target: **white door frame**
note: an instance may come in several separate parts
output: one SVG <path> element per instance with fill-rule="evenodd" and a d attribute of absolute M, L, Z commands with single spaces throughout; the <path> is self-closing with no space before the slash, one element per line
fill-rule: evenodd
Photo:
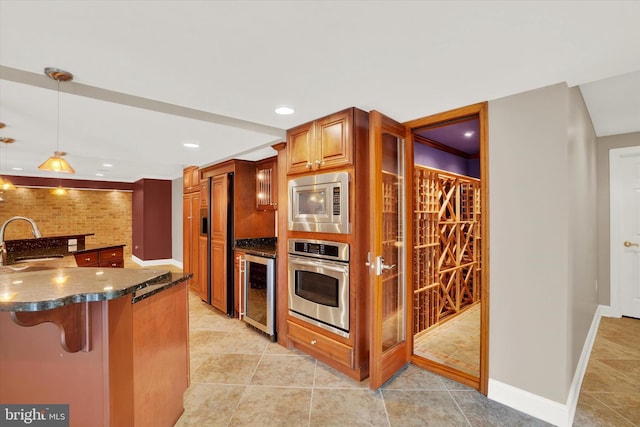
<path fill-rule="evenodd" d="M 609 150 L 609 170 L 610 192 L 610 246 L 609 250 L 610 254 L 610 313 L 611 317 L 621 317 L 622 313 L 620 291 L 621 291 L 619 270 L 620 266 L 619 252 L 617 249 L 621 242 L 619 226 L 619 219 L 621 214 L 620 207 L 622 199 L 620 192 L 621 177 L 619 163 L 622 158 L 632 155 L 640 155 L 640 146 L 618 148 Z"/>

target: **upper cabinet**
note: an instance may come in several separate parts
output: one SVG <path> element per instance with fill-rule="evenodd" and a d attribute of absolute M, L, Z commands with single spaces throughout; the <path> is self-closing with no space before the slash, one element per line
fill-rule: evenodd
<path fill-rule="evenodd" d="M 199 168 L 196 166 L 188 166 L 183 171 L 183 193 L 188 193 L 195 192 L 200 190 L 200 179 Z"/>
<path fill-rule="evenodd" d="M 354 109 L 351 108 L 296 127 L 287 131 L 287 174 L 294 174 L 346 166 L 353 164 L 353 135 L 352 128 Z"/>
<path fill-rule="evenodd" d="M 277 210 L 277 171 L 276 167 L 277 163 L 277 157 L 273 157 L 256 162 L 256 206 L 257 210 Z"/>

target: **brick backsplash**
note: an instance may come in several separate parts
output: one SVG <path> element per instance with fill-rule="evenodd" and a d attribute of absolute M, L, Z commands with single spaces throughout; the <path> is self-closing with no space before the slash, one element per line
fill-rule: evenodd
<path fill-rule="evenodd" d="M 13 190 L 5 191 L 3 195 L 5 202 L 0 204 L 0 225 L 13 216 L 24 216 L 34 220 L 43 236 L 58 236 L 72 234 L 94 233 L 94 236 L 87 236 L 86 244 L 125 244 L 124 251 L 125 259 L 130 259 L 132 246 L 132 192 L 121 191 L 67 190 L 67 195 L 54 195 L 51 188 L 24 188 L 20 187 Z M 5 240 L 32 238 L 30 225 L 24 221 L 14 221 L 6 228 Z"/>

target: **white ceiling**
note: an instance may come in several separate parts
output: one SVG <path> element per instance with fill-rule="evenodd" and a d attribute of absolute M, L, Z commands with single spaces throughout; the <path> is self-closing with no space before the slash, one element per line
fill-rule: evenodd
<path fill-rule="evenodd" d="M 7 124 L 0 136 L 16 138 L 14 145 L 2 144 L 0 173 L 33 176 L 57 176 L 36 169 L 56 149 L 57 83 L 43 74 L 44 67 L 58 67 L 74 74 L 74 81 L 60 84 L 59 147 L 76 170 L 74 178 L 122 181 L 134 181 L 142 177 L 168 179 L 179 177 L 184 166 L 212 164 L 232 157 L 259 159 L 273 154 L 269 146 L 284 139 L 286 129 L 350 106 L 380 111 L 401 122 L 482 101 L 490 100 L 560 82 L 581 86 L 598 136 L 640 131 L 640 1 L 496 1 L 57 1 L 0 0 L 0 121 Z M 296 107 L 294 116 L 277 116 L 273 110 L 280 103 Z M 199 141 L 201 148 L 188 150 L 181 146 L 187 140 Z"/>

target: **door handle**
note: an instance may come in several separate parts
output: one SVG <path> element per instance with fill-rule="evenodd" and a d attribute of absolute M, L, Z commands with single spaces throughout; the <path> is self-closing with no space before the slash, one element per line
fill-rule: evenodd
<path fill-rule="evenodd" d="M 397 266 L 395 265 L 396 264 L 388 265 L 384 263 L 384 258 L 381 256 L 377 256 L 375 265 L 376 273 L 378 276 L 382 275 L 383 271 L 394 269 Z"/>
<path fill-rule="evenodd" d="M 626 247 L 639 246 L 640 246 L 640 244 L 632 243 L 630 241 L 626 241 L 622 244 Z"/>

